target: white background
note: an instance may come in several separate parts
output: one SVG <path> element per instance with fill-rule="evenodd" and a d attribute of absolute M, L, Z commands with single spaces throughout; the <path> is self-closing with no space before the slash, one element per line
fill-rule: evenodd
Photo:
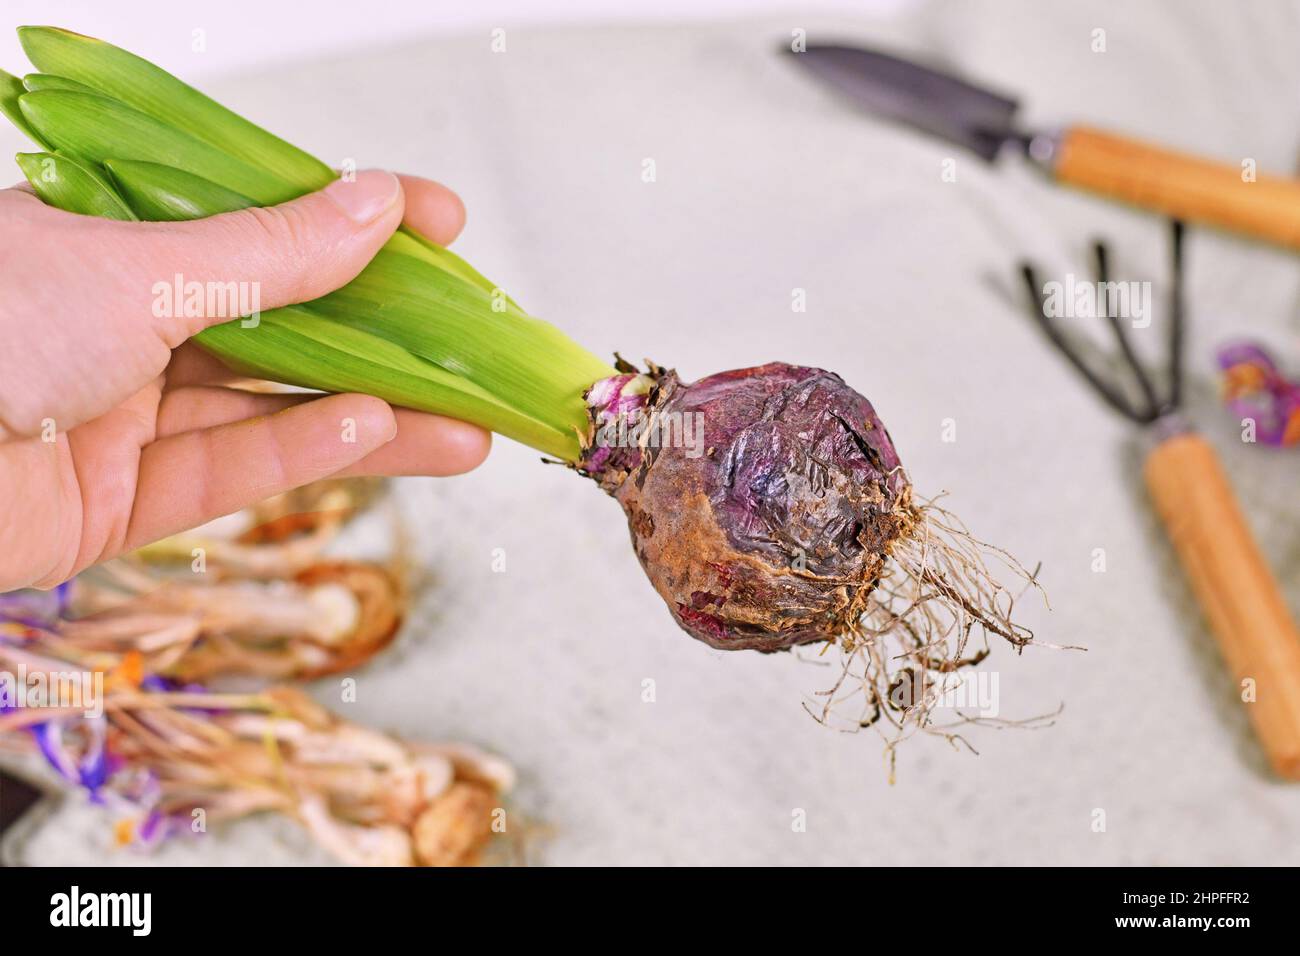
<path fill-rule="evenodd" d="M 29 71 L 11 26 L 30 24 L 62 26 L 122 45 L 163 67 L 190 77 L 211 76 L 321 55 L 410 40 L 414 36 L 546 23 L 575 23 L 597 21 L 674 21 L 725 18 L 806 8 L 822 12 L 881 15 L 916 5 L 920 0 L 622 0 L 478 0 L 467 2 L 416 0 L 312 0 L 308 2 L 272 2 L 268 0 L 227 0 L 197 3 L 154 0 L 4 0 L 5 28 L 0 34 L 0 67 L 18 75 Z M 206 52 L 198 62 L 187 53 L 194 30 L 206 31 Z"/>

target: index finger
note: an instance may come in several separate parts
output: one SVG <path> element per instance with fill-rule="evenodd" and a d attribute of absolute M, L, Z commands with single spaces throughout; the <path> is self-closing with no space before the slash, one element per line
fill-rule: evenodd
<path fill-rule="evenodd" d="M 447 187 L 434 181 L 414 176 L 398 174 L 406 200 L 403 223 L 439 245 L 446 246 L 455 240 L 462 230 L 466 219 L 465 206 L 457 194 Z"/>

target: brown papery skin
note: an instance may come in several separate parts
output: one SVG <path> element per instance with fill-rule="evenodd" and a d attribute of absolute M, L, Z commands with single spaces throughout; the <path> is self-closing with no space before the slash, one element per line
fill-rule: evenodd
<path fill-rule="evenodd" d="M 651 367 L 656 384 L 641 420 L 650 439 L 630 447 L 602 448 L 595 429 L 583 469 L 624 507 L 635 551 L 651 582 L 685 632 L 717 649 L 774 652 L 804 643 L 838 638 L 855 626 L 880 575 L 892 543 L 910 530 L 910 489 L 889 435 L 869 402 L 831 372 L 771 362 L 762 366 L 720 373 L 688 385 L 673 372 Z M 681 422 L 702 425 L 702 440 L 692 448 L 682 438 Z"/>

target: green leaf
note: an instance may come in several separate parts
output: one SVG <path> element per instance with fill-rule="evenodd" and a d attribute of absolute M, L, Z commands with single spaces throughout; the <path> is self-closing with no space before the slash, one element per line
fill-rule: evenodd
<path fill-rule="evenodd" d="M 47 150 L 53 149 L 52 145 L 46 141 L 28 121 L 23 114 L 19 105 L 19 99 L 27 91 L 22 80 L 0 69 L 0 112 L 25 136 L 42 149 Z"/>
<path fill-rule="evenodd" d="M 173 166 L 249 196 L 265 206 L 280 203 L 301 195 L 303 190 L 258 169 L 176 129 L 107 96 L 61 90 L 45 90 L 26 93 L 18 99 L 21 110 L 31 124 L 60 150 L 101 163 L 108 159 L 138 160 Z"/>
<path fill-rule="evenodd" d="M 564 460 L 576 460 L 580 452 L 576 431 L 567 433 L 531 418 L 455 375 L 423 361 L 384 338 L 318 316 L 309 305 L 277 309 L 262 314 L 256 327 L 243 327 L 238 319 L 201 332 L 195 339 L 237 371 L 298 386 L 336 392 L 362 391 L 398 405 L 451 416 L 472 422 Z"/>
<path fill-rule="evenodd" d="M 252 199 L 185 171 L 157 163 L 113 158 L 103 161 L 124 197 L 142 219 L 160 221 L 180 221 L 206 217 L 257 205 Z M 494 285 L 459 257 L 411 230 L 403 228 L 390 239 L 385 248 L 419 258 L 490 293 L 498 292 Z M 514 309 L 519 308 L 506 296 L 506 300 Z"/>
<path fill-rule="evenodd" d="M 336 177 L 325 164 L 219 104 L 148 61 L 104 41 L 54 27 L 26 26 L 17 28 L 20 41 L 30 60 L 42 73 L 70 78 L 97 90 L 259 169 L 304 193 L 321 188 Z"/>
<path fill-rule="evenodd" d="M 444 271 L 457 276 L 491 294 L 501 296 L 509 306 L 519 310 L 518 305 L 501 289 L 477 271 L 471 265 L 449 250 L 433 242 L 412 229 L 403 226 L 386 247 L 422 259 Z"/>
<path fill-rule="evenodd" d="M 596 380 L 612 373 L 604 363 L 578 348 L 555 327 L 501 302 L 495 310 L 492 295 L 456 276 L 430 267 L 428 262 L 384 248 L 352 283 L 312 303 L 313 310 L 393 341 L 419 357 L 479 385 L 493 394 L 509 395 L 512 406 L 530 410 L 561 431 L 584 431 L 588 423 L 583 393 Z"/>
<path fill-rule="evenodd" d="M 41 90 L 56 89 L 69 90 L 77 92 L 96 93 L 94 89 L 69 78 L 55 75 L 35 73 L 25 75 L 22 81 L 26 90 L 30 92 Z"/>
<path fill-rule="evenodd" d="M 206 217 L 257 205 L 251 198 L 179 169 L 156 163 L 114 158 L 104 160 L 127 201 L 143 220 L 176 221 Z M 501 295 L 509 306 L 518 310 L 514 302 L 461 258 L 410 229 L 403 228 L 391 238 L 386 248 L 416 257 L 489 293 Z"/>
<path fill-rule="evenodd" d="M 135 220 L 136 216 L 97 171 L 71 157 L 42 152 L 38 153 L 19 153 L 15 158 L 23 174 L 41 200 L 56 208 L 79 214 L 126 221 Z"/>
<path fill-rule="evenodd" d="M 139 218 L 148 221 L 181 221 L 207 217 L 256 205 L 254 200 L 202 178 L 172 167 L 150 162 L 116 159 L 108 159 L 104 165 L 123 198 Z"/>
<path fill-rule="evenodd" d="M 423 361 L 474 384 L 481 395 L 510 396 L 495 403 L 498 408 L 535 410 L 529 417 L 566 436 L 585 429 L 588 420 L 581 394 L 597 379 L 613 373 L 553 327 L 527 315 L 503 299 L 495 310 L 493 295 L 457 272 L 446 271 L 424 256 L 431 251 L 410 237 L 397 233 L 353 283 L 310 304 L 312 313 L 400 346 Z M 125 200 L 142 219 L 167 221 L 202 217 L 252 206 L 250 199 L 183 171 L 153 163 L 109 159 L 105 165 Z M 547 362 L 537 362 L 538 353 L 550 356 Z M 236 348 L 240 341 L 231 339 L 228 347 Z"/>
<path fill-rule="evenodd" d="M 266 312 L 253 327 L 238 320 L 205 330 L 196 340 L 236 369 L 282 382 L 329 391 L 364 391 L 395 403 L 469 420 L 568 461 L 577 461 L 589 422 L 583 396 L 592 383 L 616 372 L 547 323 L 530 316 L 462 258 L 403 227 L 353 283 L 312 303 Z M 323 164 L 239 117 L 149 63 L 108 44 L 52 28 L 22 28 L 23 44 L 41 73 L 27 76 L 30 91 L 11 77 L 0 85 L 0 107 L 7 101 L 15 123 L 56 150 L 22 160 L 29 178 L 53 161 L 61 183 L 40 193 L 53 206 L 111 217 L 180 221 L 282 202 L 329 183 L 334 175 Z"/>

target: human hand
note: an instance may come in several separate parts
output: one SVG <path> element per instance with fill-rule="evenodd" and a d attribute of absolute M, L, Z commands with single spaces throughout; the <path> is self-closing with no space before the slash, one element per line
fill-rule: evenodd
<path fill-rule="evenodd" d="M 457 474 L 477 466 L 487 454 L 489 434 L 464 422 L 402 409 L 366 395 L 263 394 L 232 387 L 239 378 L 186 339 L 232 315 L 156 317 L 153 286 L 181 274 L 186 282 L 257 282 L 262 310 L 315 299 L 351 281 L 403 221 L 437 243 L 448 244 L 462 229 L 465 210 L 454 193 L 433 182 L 371 170 L 279 207 L 248 209 L 193 222 L 157 223 L 120 222 L 74 215 L 46 206 L 24 187 L 0 191 L 0 551 L 0 592 L 26 586 L 51 587 L 98 562 L 300 485 L 331 475 Z"/>

